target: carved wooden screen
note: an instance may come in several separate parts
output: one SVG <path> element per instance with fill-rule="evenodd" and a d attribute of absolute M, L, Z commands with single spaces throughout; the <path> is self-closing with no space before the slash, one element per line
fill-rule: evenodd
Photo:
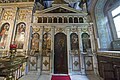
<path fill-rule="evenodd" d="M 32 36 L 31 47 L 32 50 L 39 51 L 39 34 L 38 33 L 34 33 Z"/>
<path fill-rule="evenodd" d="M 4 23 L 0 29 L 0 49 L 5 49 L 6 41 L 7 43 L 8 33 L 10 25 L 9 23 Z"/>
<path fill-rule="evenodd" d="M 25 38 L 25 34 L 26 24 L 22 22 L 18 24 L 17 23 L 15 34 L 15 42 L 17 45 L 18 50 L 19 49 L 23 49 Z"/>

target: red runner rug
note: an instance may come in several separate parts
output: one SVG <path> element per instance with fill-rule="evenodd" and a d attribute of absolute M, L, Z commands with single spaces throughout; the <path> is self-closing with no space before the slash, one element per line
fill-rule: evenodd
<path fill-rule="evenodd" d="M 69 75 L 52 75 L 52 76 L 51 80 L 71 80 Z"/>

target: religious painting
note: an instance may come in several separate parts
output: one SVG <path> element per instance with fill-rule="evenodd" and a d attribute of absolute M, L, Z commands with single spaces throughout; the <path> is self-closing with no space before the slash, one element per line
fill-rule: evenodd
<path fill-rule="evenodd" d="M 93 61 L 92 56 L 86 56 L 84 57 L 85 59 L 85 67 L 86 71 L 93 70 Z"/>
<path fill-rule="evenodd" d="M 61 33 L 57 33 L 54 37 L 54 53 L 55 51 L 54 60 L 54 73 L 57 74 L 68 74 L 68 67 L 67 54 L 67 37 L 64 33 L 60 32 Z"/>
<path fill-rule="evenodd" d="M 46 32 L 43 36 L 43 47 L 42 45 L 43 52 L 44 57 L 45 56 L 49 55 L 48 54 L 51 50 L 51 34 L 47 32 L 47 34 Z"/>
<path fill-rule="evenodd" d="M 72 33 L 70 36 L 71 48 L 72 53 L 74 54 L 78 54 L 79 52 L 78 53 L 79 47 L 78 35 L 76 33 Z"/>
<path fill-rule="evenodd" d="M 15 39 L 15 44 L 17 44 L 17 48 L 19 49 L 23 49 L 25 37 L 25 34 L 26 24 L 22 22 L 20 23 L 16 26 Z"/>
<path fill-rule="evenodd" d="M 89 38 L 91 37 L 86 33 L 83 33 L 82 36 L 82 40 L 83 52 L 87 52 L 87 50 L 91 48 L 91 43 Z"/>
<path fill-rule="evenodd" d="M 38 33 L 34 33 L 32 36 L 31 47 L 31 49 L 35 51 L 39 51 L 39 34 Z"/>
<path fill-rule="evenodd" d="M 6 41 L 7 43 L 8 33 L 10 25 L 9 23 L 5 23 L 5 25 L 4 23 L 0 29 L 0 49 L 5 49 Z"/>

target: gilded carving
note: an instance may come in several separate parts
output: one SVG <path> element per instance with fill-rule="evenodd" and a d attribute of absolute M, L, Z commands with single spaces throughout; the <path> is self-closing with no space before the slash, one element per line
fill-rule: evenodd
<path fill-rule="evenodd" d="M 87 32 L 89 30 L 86 28 L 82 28 L 81 31 L 83 32 Z"/>
<path fill-rule="evenodd" d="M 40 28 L 33 28 L 34 33 L 35 32 L 39 32 L 40 30 Z"/>
<path fill-rule="evenodd" d="M 72 28 L 71 31 L 73 32 L 77 32 L 77 28 Z"/>
<path fill-rule="evenodd" d="M 51 28 L 45 28 L 45 32 L 47 32 L 51 31 Z"/>
<path fill-rule="evenodd" d="M 62 28 L 57 28 L 57 31 L 60 32 L 64 31 L 64 29 Z"/>
<path fill-rule="evenodd" d="M 30 17 L 30 14 L 33 12 L 30 10 L 29 10 L 24 9 L 20 10 L 18 15 L 18 19 L 22 20 L 26 20 L 27 18 L 27 21 Z"/>
<path fill-rule="evenodd" d="M 4 10 L 3 18 L 1 19 L 6 20 L 12 20 L 15 13 L 13 10 Z"/>

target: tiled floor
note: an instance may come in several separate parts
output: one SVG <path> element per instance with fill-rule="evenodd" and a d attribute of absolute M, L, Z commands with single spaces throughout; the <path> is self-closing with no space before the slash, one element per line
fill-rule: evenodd
<path fill-rule="evenodd" d="M 51 75 L 46 75 L 48 74 L 44 75 L 46 74 L 42 75 L 38 75 L 40 74 L 36 72 L 30 72 L 28 75 L 24 76 L 18 80 L 51 80 Z M 101 79 L 96 75 L 93 73 L 92 74 L 84 75 L 70 75 L 71 79 L 72 80 L 103 80 Z"/>

